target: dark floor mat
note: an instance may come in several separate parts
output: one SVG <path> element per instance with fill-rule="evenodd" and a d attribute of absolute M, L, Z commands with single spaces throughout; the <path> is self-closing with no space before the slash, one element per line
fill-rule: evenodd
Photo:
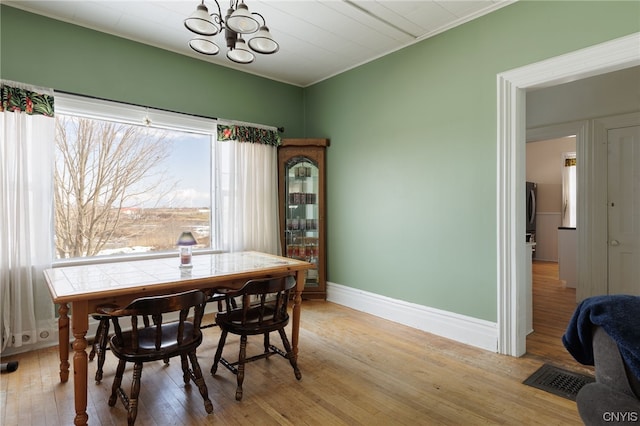
<path fill-rule="evenodd" d="M 567 370 L 549 364 L 545 364 L 522 383 L 574 401 L 575 401 L 578 391 L 585 385 L 595 381 L 592 376 L 585 375 Z"/>

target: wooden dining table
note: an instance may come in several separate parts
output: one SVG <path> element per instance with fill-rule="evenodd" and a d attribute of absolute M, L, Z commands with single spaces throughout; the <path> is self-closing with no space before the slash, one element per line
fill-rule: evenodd
<path fill-rule="evenodd" d="M 88 421 L 87 406 L 88 360 L 86 335 L 89 325 L 89 315 L 96 312 L 96 306 L 107 304 L 125 306 L 135 299 L 140 297 L 174 293 L 196 289 L 212 291 L 219 289 L 240 289 L 248 280 L 286 274 L 295 275 L 297 281 L 292 311 L 292 346 L 294 355 L 297 359 L 302 293 L 305 283 L 305 271 L 313 267 L 312 263 L 258 252 L 236 252 L 193 255 L 192 268 L 180 268 L 179 257 L 121 261 L 105 263 L 90 263 L 46 269 L 44 275 L 54 303 L 59 304 L 59 334 L 60 382 L 67 382 L 69 374 L 69 324 L 71 315 L 71 326 L 74 338 L 72 345 L 73 351 L 74 401 L 76 414 L 74 420 L 74 425 L 86 425 Z"/>

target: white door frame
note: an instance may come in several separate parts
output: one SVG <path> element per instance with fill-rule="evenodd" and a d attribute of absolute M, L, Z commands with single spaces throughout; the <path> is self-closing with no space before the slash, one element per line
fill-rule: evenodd
<path fill-rule="evenodd" d="M 548 87 L 640 65 L 640 32 L 502 73 L 497 75 L 497 281 L 497 307 L 498 353 L 520 357 L 526 352 L 526 337 L 525 324 L 519 320 L 517 313 L 525 308 L 526 296 L 523 291 L 526 278 L 525 263 L 525 229 L 524 218 L 526 121 L 525 116 L 525 89 Z"/>

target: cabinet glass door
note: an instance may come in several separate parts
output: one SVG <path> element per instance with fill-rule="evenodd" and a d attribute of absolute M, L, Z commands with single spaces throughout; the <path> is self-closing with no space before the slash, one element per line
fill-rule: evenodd
<path fill-rule="evenodd" d="M 318 206 L 319 194 L 319 171 L 317 163 L 306 157 L 295 157 L 288 161 L 285 168 L 285 193 L 286 201 L 285 206 L 286 210 L 285 231 L 285 250 L 287 257 L 300 259 L 314 264 L 316 266 L 306 272 L 306 287 L 318 287 L 319 219 L 319 210 Z"/>

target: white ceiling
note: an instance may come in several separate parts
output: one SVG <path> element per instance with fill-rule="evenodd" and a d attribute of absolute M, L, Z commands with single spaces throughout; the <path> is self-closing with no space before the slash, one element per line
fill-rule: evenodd
<path fill-rule="evenodd" d="M 112 0 L 62 1 L 2 0 L 2 3 L 31 12 L 126 38 L 217 64 L 299 86 L 305 87 L 442 32 L 510 4 L 516 0 L 428 0 L 412 1 L 390 0 L 385 1 L 357 0 L 245 0 L 249 10 L 263 15 L 274 39 L 280 44 L 280 50 L 274 55 L 256 55 L 256 60 L 251 64 L 241 66 L 226 59 L 226 47 L 223 34 L 215 37 L 222 51 L 216 56 L 199 55 L 187 46 L 192 34 L 183 26 L 183 20 L 195 10 L 200 0 L 140 0 L 136 1 Z M 217 10 L 214 0 L 205 0 L 210 13 Z M 223 15 L 230 4 L 225 0 L 219 0 Z"/>

